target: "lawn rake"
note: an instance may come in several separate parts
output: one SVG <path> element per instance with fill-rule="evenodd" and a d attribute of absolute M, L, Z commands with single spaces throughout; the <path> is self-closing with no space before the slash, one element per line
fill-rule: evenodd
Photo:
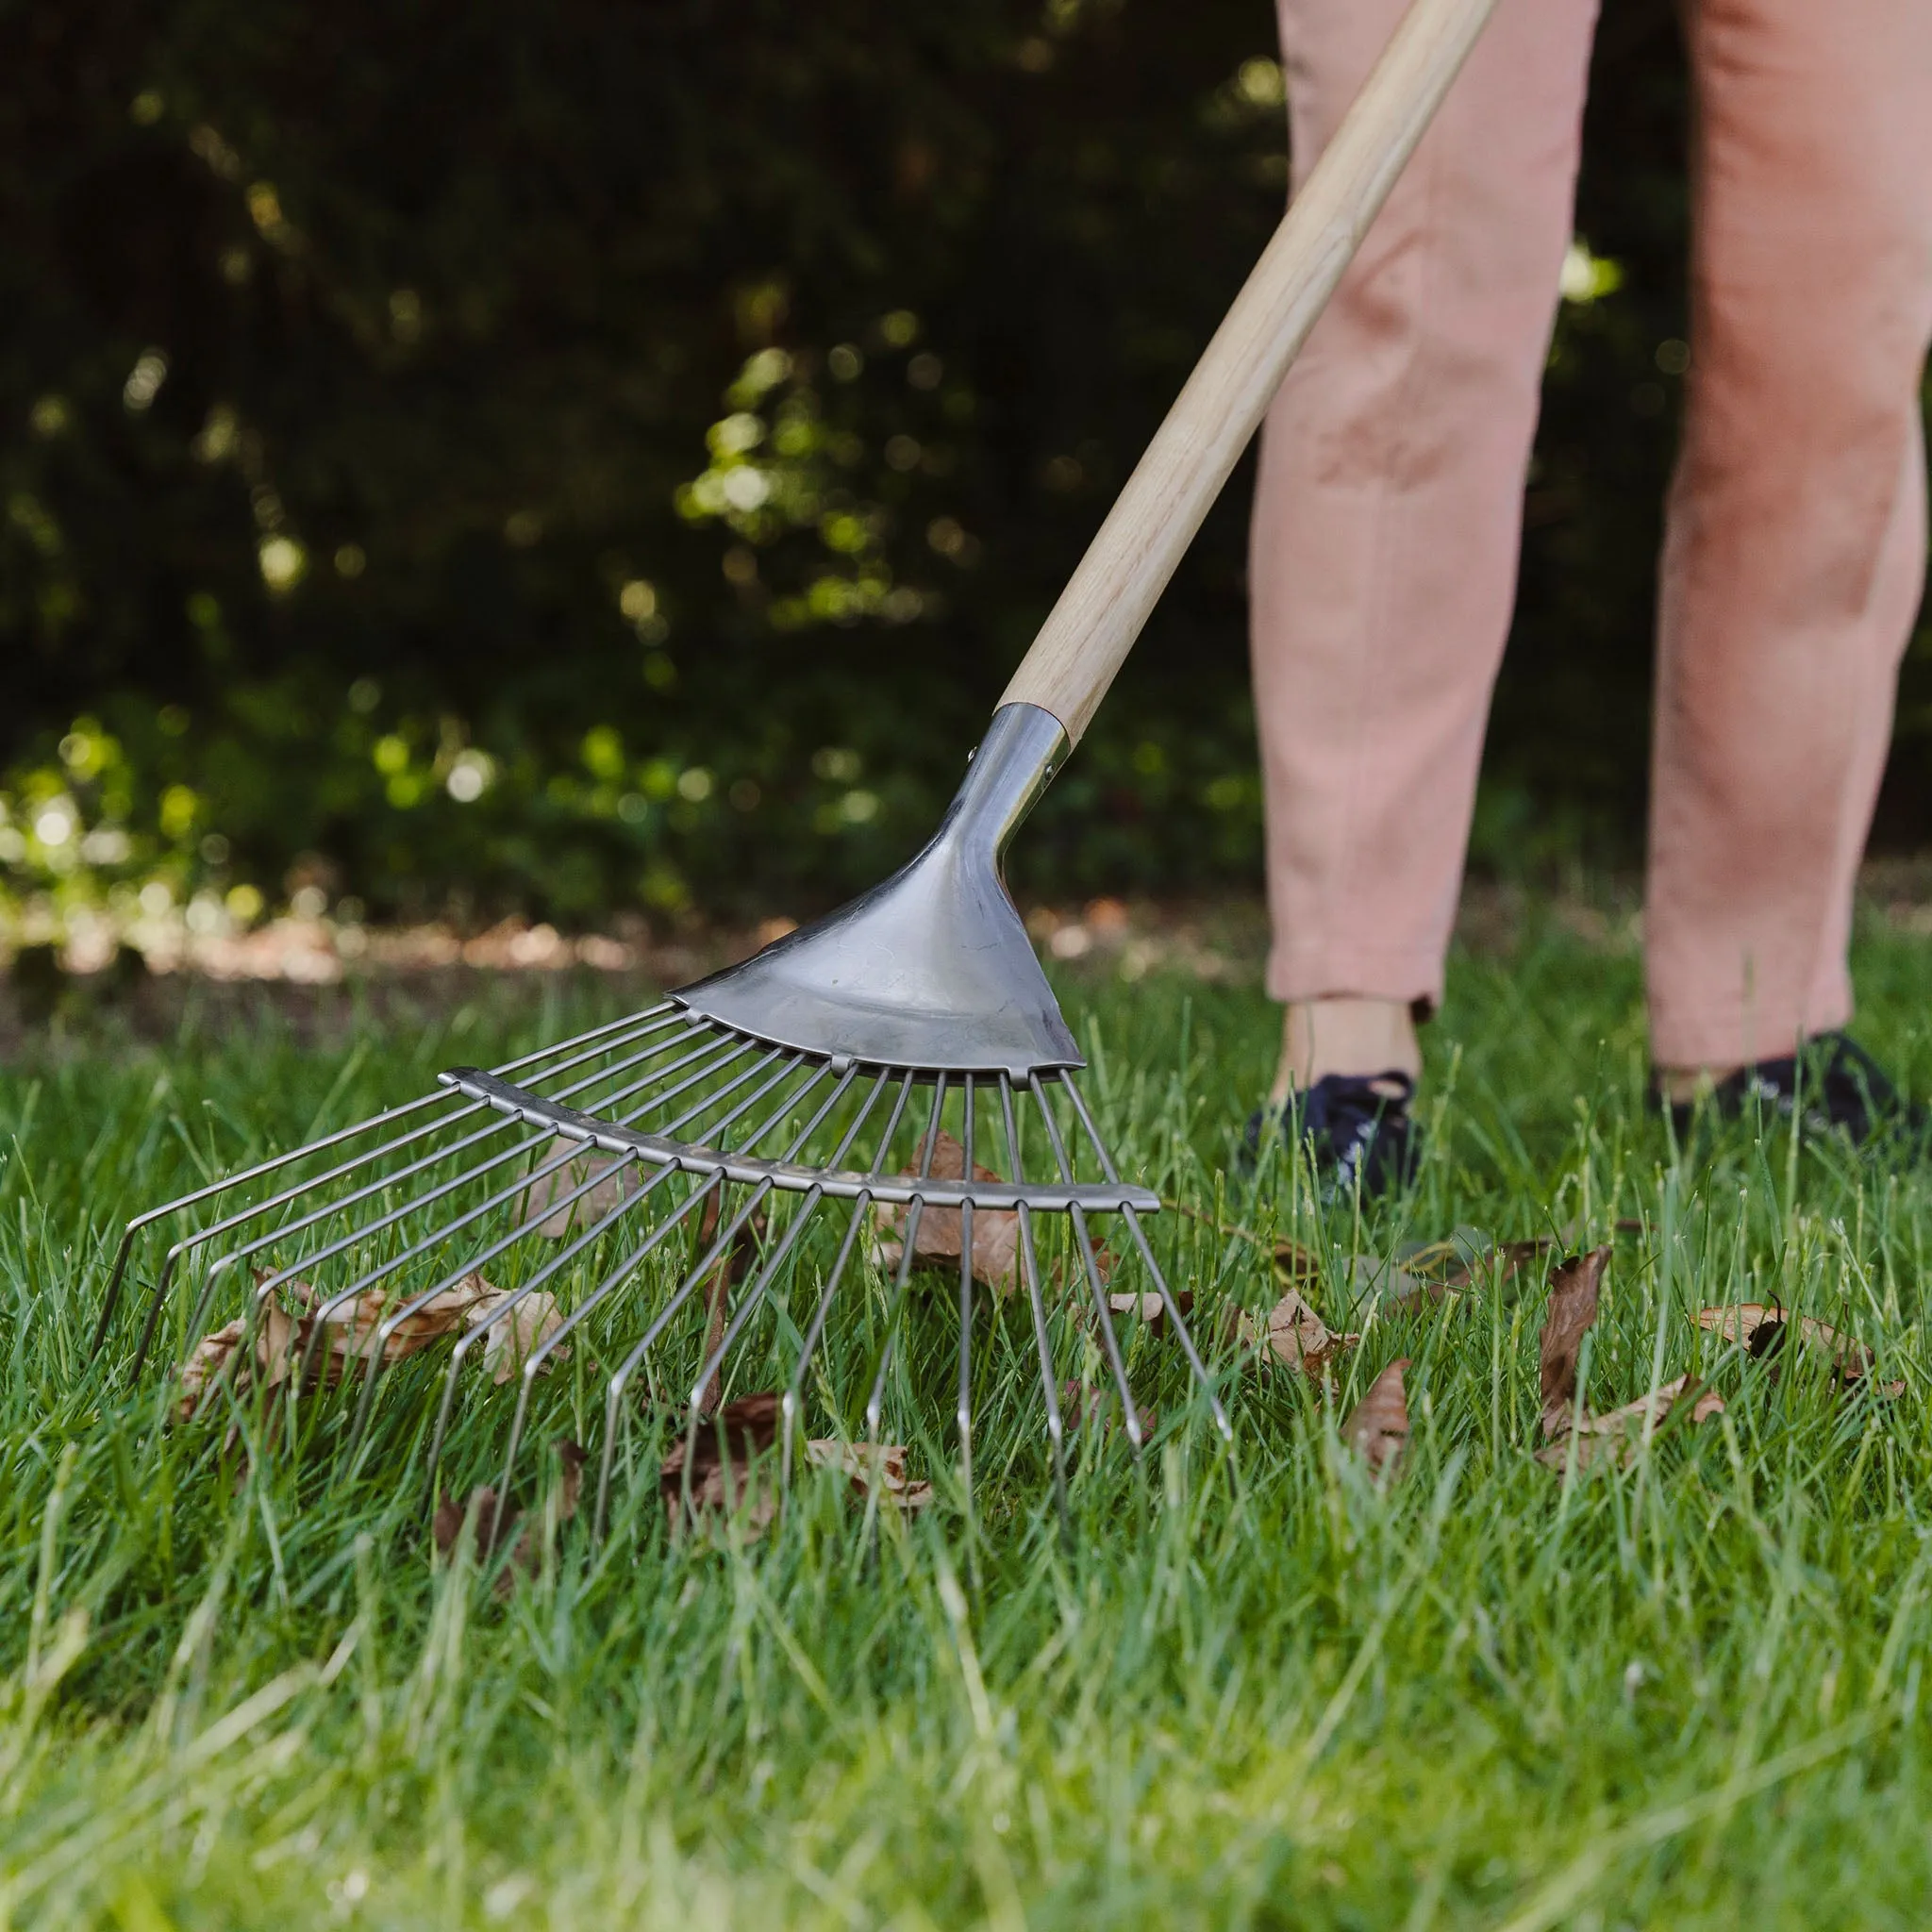
<path fill-rule="evenodd" d="M 128 1224 L 104 1302 L 97 1344 L 114 1323 L 137 1240 L 150 1229 L 177 1229 L 149 1281 L 134 1369 L 163 1350 L 201 1377 L 290 1388 L 360 1378 L 344 1426 L 361 1442 L 384 1400 L 378 1372 L 432 1333 L 458 1334 L 425 1445 L 427 1492 L 438 1492 L 466 1385 L 517 1380 L 514 1413 L 488 1450 L 506 1498 L 519 1482 L 545 1387 L 602 1385 L 595 1524 L 602 1533 L 647 1429 L 675 1419 L 691 1444 L 740 1374 L 781 1374 L 785 1470 L 808 1407 L 845 1436 L 876 1444 L 895 1388 L 917 1412 L 946 1356 L 959 1457 L 971 1493 L 976 1307 L 1023 1307 L 1060 1496 L 1068 1459 L 1062 1378 L 1075 1350 L 1103 1365 L 1125 1439 L 1138 1452 L 1146 1430 L 1127 1374 L 1134 1334 L 1169 1324 L 1206 1412 L 1227 1434 L 1221 1397 L 1141 1223 L 1160 1200 L 1121 1174 L 1073 1075 L 1084 1064 L 1002 881 L 1005 846 L 1078 739 L 1491 10 L 1494 0 L 1417 0 L 1281 225 L 1009 685 L 940 831 L 900 873 L 847 908 L 649 1009 L 493 1070 L 445 1072 L 439 1091 L 185 1195 Z M 957 1306 L 941 1342 L 926 1281 L 936 1264 L 957 1280 Z"/>

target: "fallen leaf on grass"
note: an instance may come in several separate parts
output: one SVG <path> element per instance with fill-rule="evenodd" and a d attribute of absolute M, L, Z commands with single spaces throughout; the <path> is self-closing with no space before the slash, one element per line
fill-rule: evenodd
<path fill-rule="evenodd" d="M 730 1246 L 714 1264 L 707 1289 L 708 1318 L 701 1362 L 708 1362 L 723 1340 L 726 1323 L 730 1291 L 743 1277 L 755 1258 L 767 1228 L 767 1218 L 762 1208 L 755 1210 L 735 1232 Z M 700 1256 L 710 1250 L 722 1214 L 723 1189 L 716 1189 L 708 1196 L 695 1241 Z M 716 1411 L 721 1386 L 720 1378 L 712 1376 L 700 1402 L 700 1414 L 710 1415 Z"/>
<path fill-rule="evenodd" d="M 975 1208 L 973 1214 L 972 1268 L 974 1279 L 1003 1294 L 1011 1294 L 1019 1280 L 1019 1214 L 1015 1211 Z M 962 1216 L 960 1208 L 923 1205 L 914 1237 L 914 1261 L 958 1261 L 962 1252 Z M 957 1182 L 966 1175 L 963 1145 L 943 1131 L 936 1138 L 927 1177 Z M 908 1205 L 881 1202 L 874 1210 L 881 1235 L 898 1238 L 911 1210 Z M 904 1256 L 903 1238 L 881 1239 L 876 1251 L 881 1267 L 896 1270 Z M 1003 1177 L 975 1161 L 972 1177 L 994 1183 Z M 918 1164 L 901 1170 L 906 1174 L 918 1175 Z"/>
<path fill-rule="evenodd" d="M 1559 1265 L 1552 1274 L 1550 1297 L 1540 1343 L 1540 1385 L 1542 1430 L 1547 1440 L 1568 1429 L 1577 1391 L 1577 1369 L 1583 1338 L 1597 1317 L 1601 1281 L 1611 1254 L 1609 1246 L 1602 1246 Z"/>
<path fill-rule="evenodd" d="M 557 1241 L 588 1228 L 636 1191 L 642 1180 L 636 1164 L 624 1156 L 596 1156 L 582 1142 L 559 1134 L 532 1163 L 532 1177 L 523 1201 L 524 1221 L 542 1238 Z M 595 1184 L 575 1201 L 559 1205 L 576 1188 L 595 1177 Z M 552 1168 L 549 1164 L 566 1155 L 575 1157 Z"/>
<path fill-rule="evenodd" d="M 468 1312 L 464 1325 L 475 1330 L 506 1305 L 512 1305 L 507 1317 L 497 1320 L 486 1331 L 482 1359 L 494 1383 L 502 1386 L 518 1374 L 534 1351 L 562 1327 L 564 1317 L 556 1298 L 544 1291 L 533 1291 L 515 1300 L 517 1291 L 497 1291 L 483 1283 L 487 1292 Z M 563 1345 L 545 1357 L 541 1373 L 548 1374 L 558 1360 L 569 1358 L 569 1348 Z M 480 1282 L 480 1275 L 468 1278 Z"/>
<path fill-rule="evenodd" d="M 353 1357 L 363 1357 L 370 1340 L 391 1312 L 409 1308 L 380 1344 L 380 1358 L 386 1365 L 405 1358 L 457 1332 L 474 1319 L 474 1310 L 495 1292 L 480 1274 L 474 1273 L 430 1297 L 419 1307 L 409 1307 L 414 1297 L 364 1291 L 335 1307 L 321 1290 L 303 1282 L 290 1283 L 289 1291 L 301 1308 L 313 1310 L 329 1332 L 328 1346 L 343 1363 Z M 268 1277 L 258 1271 L 257 1283 Z"/>
<path fill-rule="evenodd" d="M 1537 1460 L 1553 1469 L 1567 1468 L 1574 1453 L 1576 1468 L 1625 1467 L 1641 1447 L 1647 1425 L 1653 1437 L 1683 1402 L 1690 1401 L 1689 1421 L 1694 1425 L 1724 1410 L 1723 1399 L 1686 1374 L 1614 1410 L 1599 1414 L 1577 1411 L 1578 1367 L 1583 1339 L 1598 1314 L 1601 1282 L 1612 1250 L 1605 1245 L 1559 1265 L 1552 1274 L 1550 1301 L 1540 1343 L 1541 1425 L 1547 1444 L 1537 1452 Z"/>
<path fill-rule="evenodd" d="M 1386 1366 L 1341 1425 L 1341 1438 L 1363 1457 L 1373 1474 L 1392 1473 L 1406 1450 L 1410 1432 L 1403 1374 L 1410 1364 L 1408 1358 L 1397 1358 Z"/>
<path fill-rule="evenodd" d="M 759 1393 L 728 1402 L 716 1415 L 674 1444 L 660 1465 L 660 1496 L 675 1531 L 681 1525 L 686 1490 L 686 1469 L 688 1457 L 690 1512 L 694 1516 L 707 1511 L 737 1512 L 745 1503 L 758 1458 L 775 1443 L 781 1417 L 781 1398 L 774 1393 Z M 776 1498 L 762 1483 L 747 1509 L 744 1525 L 750 1534 L 760 1533 L 775 1513 Z"/>
<path fill-rule="evenodd" d="M 1109 1312 L 1113 1317 L 1136 1317 L 1154 1334 L 1164 1333 L 1169 1316 L 1165 1301 L 1158 1291 L 1139 1293 L 1125 1292 L 1111 1293 L 1108 1298 Z M 1173 1291 L 1174 1304 L 1183 1322 L 1192 1313 L 1193 1291 L 1187 1290 Z"/>
<path fill-rule="evenodd" d="M 1809 1316 L 1792 1316 L 1777 1306 L 1741 1304 L 1698 1310 L 1699 1326 L 1742 1346 L 1755 1357 L 1764 1357 L 1782 1349 L 1790 1332 L 1795 1330 L 1802 1344 L 1829 1360 L 1840 1382 L 1848 1389 L 1868 1381 L 1876 1360 L 1868 1346 Z M 1891 1399 L 1905 1392 L 1904 1381 L 1872 1385 L 1884 1396 Z"/>
<path fill-rule="evenodd" d="M 660 1464 L 660 1496 L 674 1535 L 726 1515 L 736 1516 L 747 1536 L 760 1535 L 776 1517 L 778 1503 L 776 1476 L 768 1455 L 776 1442 L 782 1418 L 781 1397 L 774 1393 L 758 1393 L 730 1402 L 673 1446 Z M 856 1443 L 813 1438 L 804 1445 L 807 1464 L 844 1473 L 858 1497 L 875 1491 L 908 1514 L 929 1506 L 935 1498 L 930 1482 L 908 1480 L 904 1445 Z M 690 1456 L 689 1510 L 685 1503 L 687 1451 Z"/>
<path fill-rule="evenodd" d="M 907 1451 L 903 1445 L 879 1445 L 813 1438 L 806 1443 L 806 1460 L 810 1466 L 842 1471 L 861 1492 L 875 1489 L 908 1514 L 930 1506 L 935 1499 L 931 1481 L 908 1479 L 906 1472 Z"/>
<path fill-rule="evenodd" d="M 246 1324 L 240 1318 L 204 1336 L 183 1363 L 177 1378 L 176 1415 L 184 1423 L 196 1413 L 211 1386 L 225 1371 L 242 1341 Z"/>
<path fill-rule="evenodd" d="M 177 1415 L 185 1422 L 200 1408 L 216 1381 L 230 1370 L 238 1395 L 258 1379 L 263 1390 L 276 1390 L 305 1364 L 308 1386 L 334 1386 L 354 1367 L 365 1365 L 374 1345 L 379 1365 L 391 1365 L 478 1324 L 514 1293 L 494 1289 L 482 1274 L 474 1272 L 413 1307 L 414 1297 L 364 1291 L 340 1303 L 310 1283 L 296 1278 L 281 1286 L 295 1313 L 273 1293 L 258 1311 L 255 1345 L 247 1360 L 237 1359 L 248 1328 L 245 1315 L 205 1336 L 184 1362 L 178 1379 Z M 539 1291 L 525 1297 L 508 1319 L 489 1331 L 483 1360 L 496 1363 L 495 1381 L 506 1381 L 531 1349 L 560 1324 L 561 1316 L 552 1296 Z M 376 1340 L 385 1319 L 399 1309 L 408 1310 L 389 1333 Z M 272 1278 L 270 1271 L 254 1270 L 256 1287 Z"/>
<path fill-rule="evenodd" d="M 1536 1453 L 1538 1461 L 1559 1470 L 1568 1463 L 1574 1442 L 1578 1470 L 1603 1465 L 1624 1467 L 1640 1449 L 1646 1423 L 1654 1438 L 1680 1403 L 1690 1398 L 1689 1419 L 1692 1426 L 1725 1409 L 1722 1398 L 1686 1374 L 1630 1403 L 1600 1415 L 1587 1415 Z"/>
<path fill-rule="evenodd" d="M 1096 1430 L 1104 1437 L 1122 1424 L 1124 1417 L 1116 1387 L 1066 1380 L 1058 1386 L 1062 1428 L 1069 1434 L 1085 1428 Z M 1136 1399 L 1134 1406 L 1143 1443 L 1154 1435 L 1159 1414 L 1154 1407 Z"/>
<path fill-rule="evenodd" d="M 1332 1358 L 1341 1350 L 1357 1345 L 1360 1334 L 1331 1331 L 1299 1292 L 1291 1288 L 1269 1312 L 1262 1325 L 1245 1311 L 1236 1311 L 1236 1338 L 1242 1346 L 1258 1352 L 1264 1347 L 1285 1364 L 1319 1380 Z"/>
<path fill-rule="evenodd" d="M 1424 1306 L 1457 1299 L 1468 1291 L 1483 1288 L 1499 1289 L 1517 1275 L 1540 1265 L 1557 1244 L 1552 1237 L 1496 1243 L 1478 1230 L 1459 1230 L 1454 1235 L 1396 1256 L 1405 1276 L 1415 1284 L 1407 1293 L 1399 1293 L 1392 1306 L 1402 1312 L 1419 1312 Z"/>
<path fill-rule="evenodd" d="M 446 1497 L 438 1505 L 431 1525 L 437 1554 L 447 1560 L 461 1541 L 466 1524 L 473 1525 L 471 1547 L 479 1566 L 490 1560 L 516 1530 L 515 1541 L 509 1557 L 494 1581 L 493 1593 L 502 1599 L 510 1596 L 518 1574 L 534 1574 L 540 1564 L 537 1525 L 526 1522 L 518 1529 L 519 1517 L 514 1508 L 504 1509 L 492 1486 L 474 1488 L 465 1505 Z M 558 1490 L 558 1519 L 560 1524 L 571 1522 L 576 1514 L 588 1451 L 573 1441 L 563 1438 L 555 1445 L 561 1468 Z"/>

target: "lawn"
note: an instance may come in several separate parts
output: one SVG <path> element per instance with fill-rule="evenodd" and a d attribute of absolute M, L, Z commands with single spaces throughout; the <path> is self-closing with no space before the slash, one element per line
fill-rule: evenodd
<path fill-rule="evenodd" d="M 0 1924 L 64 1925 L 1056 1925 L 1435 1926 L 1923 1924 L 1932 1886 L 1932 1742 L 1921 1680 L 1932 1624 L 1931 1455 L 1922 1298 L 1932 1174 L 1895 1174 L 1774 1124 L 1707 1133 L 1679 1157 L 1647 1108 L 1637 959 L 1537 916 L 1510 961 L 1461 957 L 1429 1044 L 1428 1159 L 1414 1193 L 1387 1209 L 1322 1208 L 1289 1164 L 1248 1190 L 1224 1171 L 1272 1051 L 1274 1012 L 1253 989 L 1069 968 L 1063 991 L 1096 1063 L 1085 1085 L 1127 1172 L 1196 1214 L 1162 1213 L 1154 1237 L 1203 1329 L 1276 1300 L 1271 1243 L 1298 1241 L 1321 1265 L 1308 1294 L 1333 1324 L 1361 1331 L 1328 1384 L 1217 1348 L 1236 1441 L 1224 1449 L 1158 1334 L 1133 1341 L 1161 1418 L 1140 1462 L 1118 1434 L 1082 1443 L 1062 1524 L 1024 1388 L 1025 1325 L 990 1310 L 972 1505 L 949 1476 L 948 1402 L 908 1441 L 940 1498 L 913 1518 L 858 1509 L 829 1472 L 805 1475 L 778 1523 L 672 1542 L 653 1486 L 602 1545 L 553 1509 L 541 1558 L 501 1590 L 466 1557 L 438 1561 L 418 1509 L 420 1441 L 399 1398 L 377 1457 L 224 1455 L 219 1427 L 172 1424 L 166 1379 L 129 1383 L 133 1316 L 90 1346 L 120 1221 L 198 1178 L 419 1091 L 441 1065 L 492 1062 L 625 1009 L 608 985 L 500 988 L 420 1016 L 391 1003 L 365 1030 L 191 1001 L 171 1039 L 136 1039 L 109 1016 L 25 1051 L 0 1087 Z M 1724 1398 L 1722 1414 L 1659 1429 L 1597 1468 L 1539 1462 L 1541 1263 L 1407 1312 L 1378 1303 L 1377 1264 L 1455 1229 L 1614 1249 L 1582 1365 L 1588 1407 L 1607 1410 L 1692 1369 Z M 1871 925 L 1860 940 L 1861 1036 L 1917 1091 L 1932 1089 L 1932 944 Z M 1776 1303 L 1868 1341 L 1891 1398 L 1798 1349 L 1755 1358 L 1696 1324 L 1696 1309 Z M 1380 1369 L 1405 1357 L 1412 1440 L 1394 1476 L 1378 1483 L 1337 1428 Z"/>

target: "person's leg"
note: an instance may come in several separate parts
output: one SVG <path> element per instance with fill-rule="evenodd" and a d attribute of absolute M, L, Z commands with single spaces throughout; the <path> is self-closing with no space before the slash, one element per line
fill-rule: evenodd
<path fill-rule="evenodd" d="M 1290 1007 L 1276 1094 L 1332 1072 L 1419 1071 L 1410 1006 L 1437 1001 L 1458 889 L 1489 700 L 1512 609 L 1524 478 L 1567 244 L 1595 0 L 1504 0 L 1275 401 L 1264 428 L 1251 539 L 1252 649 L 1266 807 L 1268 883 L 1274 933 L 1268 990 Z M 1402 0 L 1279 0 L 1296 179 L 1305 177 L 1402 13 Z"/>
<path fill-rule="evenodd" d="M 1920 379 L 1932 323 L 1932 8 L 1907 0 L 1690 0 L 1687 15 L 1698 96 L 1690 375 L 1683 447 L 1672 489 L 1660 593 L 1657 733 L 1646 921 L 1652 1042 L 1662 1088 L 1674 1098 L 1744 1063 L 1790 1054 L 1800 1038 L 1843 1026 L 1852 1009 L 1846 954 L 1855 878 L 1889 742 L 1897 665 L 1920 601 L 1927 542 Z"/>

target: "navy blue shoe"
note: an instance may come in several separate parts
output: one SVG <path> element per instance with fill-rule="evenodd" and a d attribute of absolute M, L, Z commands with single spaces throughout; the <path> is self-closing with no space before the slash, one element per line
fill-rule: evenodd
<path fill-rule="evenodd" d="M 1722 1120 L 1740 1119 L 1754 1104 L 1790 1118 L 1803 1101 L 1805 1127 L 1815 1133 L 1840 1132 L 1860 1148 L 1882 1142 L 1906 1142 L 1919 1152 L 1924 1151 L 1932 1118 L 1924 1105 L 1907 1101 L 1872 1057 L 1843 1031 L 1819 1035 L 1807 1042 L 1802 1054 L 1756 1062 L 1716 1083 L 1707 1097 L 1689 1103 L 1666 1103 L 1653 1086 L 1653 1096 L 1669 1114 L 1679 1140 L 1689 1137 L 1699 1106 L 1708 1104 Z"/>
<path fill-rule="evenodd" d="M 1310 1146 L 1324 1199 L 1349 1198 L 1358 1188 L 1363 1200 L 1378 1197 L 1412 1183 L 1421 1158 L 1421 1135 L 1408 1111 L 1416 1083 L 1405 1073 L 1391 1071 L 1374 1076 L 1327 1075 L 1278 1105 L 1257 1109 L 1246 1123 L 1241 1165 L 1249 1174 L 1257 1164 L 1263 1135 L 1272 1132 Z"/>

